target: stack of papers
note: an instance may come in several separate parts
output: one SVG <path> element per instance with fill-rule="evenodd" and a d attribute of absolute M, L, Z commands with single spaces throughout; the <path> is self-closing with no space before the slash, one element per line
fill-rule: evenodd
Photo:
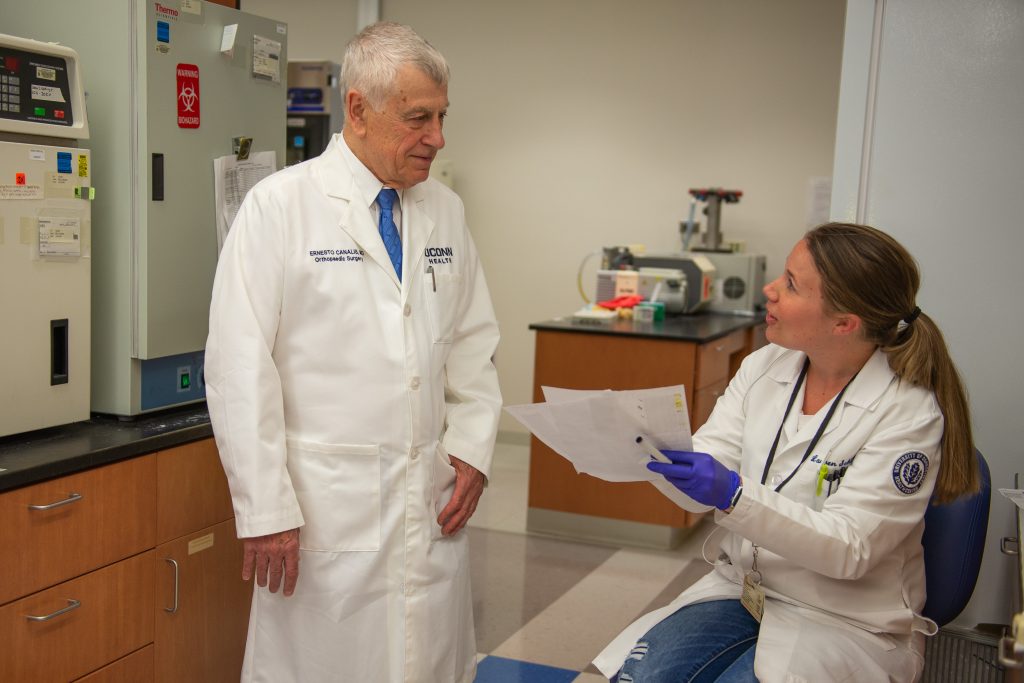
<path fill-rule="evenodd" d="M 663 482 L 663 477 L 648 470 L 645 464 L 651 460 L 646 447 L 636 441 L 639 436 L 657 449 L 678 450 L 692 450 L 692 441 L 684 385 L 651 389 L 619 391 L 603 390 L 575 390 L 550 387 L 542 387 L 546 402 L 505 407 L 507 411 L 556 453 L 571 462 L 577 471 L 611 482 L 627 482 L 640 481 Z"/>

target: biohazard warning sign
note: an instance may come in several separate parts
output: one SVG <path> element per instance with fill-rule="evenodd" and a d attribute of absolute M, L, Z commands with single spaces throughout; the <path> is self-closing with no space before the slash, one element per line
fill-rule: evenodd
<path fill-rule="evenodd" d="M 178 126 L 182 128 L 200 128 L 200 82 L 198 66 L 191 64 L 178 64 L 176 69 Z"/>

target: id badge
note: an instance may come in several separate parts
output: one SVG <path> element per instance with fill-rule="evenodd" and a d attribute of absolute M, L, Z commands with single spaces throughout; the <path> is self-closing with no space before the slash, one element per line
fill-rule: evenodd
<path fill-rule="evenodd" d="M 763 588 L 760 585 L 760 573 L 751 571 L 744 576 L 743 588 L 740 601 L 744 607 L 759 624 L 762 620 L 765 596 Z"/>

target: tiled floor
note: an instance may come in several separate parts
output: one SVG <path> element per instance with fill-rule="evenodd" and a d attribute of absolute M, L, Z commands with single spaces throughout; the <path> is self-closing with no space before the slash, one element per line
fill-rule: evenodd
<path fill-rule="evenodd" d="M 700 545 L 706 533 L 699 527 L 679 549 L 664 551 L 599 546 L 526 534 L 528 446 L 498 442 L 490 483 L 470 524 L 474 613 L 480 660 L 476 683 L 600 683 L 607 680 L 589 663 L 620 630 L 643 612 L 664 605 L 709 569 L 700 558 Z"/>

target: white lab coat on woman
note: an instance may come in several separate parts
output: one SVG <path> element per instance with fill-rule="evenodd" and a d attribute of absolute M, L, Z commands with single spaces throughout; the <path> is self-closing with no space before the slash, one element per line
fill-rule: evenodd
<path fill-rule="evenodd" d="M 742 581 L 752 562 L 752 541 L 758 545 L 757 562 L 766 596 L 753 669 L 760 683 L 842 681 L 913 681 L 923 666 L 923 633 L 934 633 L 936 625 L 919 614 L 925 599 L 925 580 L 921 542 L 924 515 L 938 471 L 943 419 L 933 393 L 897 379 L 882 352 L 876 351 L 849 386 L 809 459 L 798 465 L 829 408 L 828 404 L 814 416 L 802 417 L 803 387 L 783 427 L 778 448 L 764 485 L 760 484 L 765 463 L 806 356 L 771 344 L 747 357 L 706 424 L 694 436 L 693 450 L 709 453 L 743 477 L 743 492 L 731 514 L 716 512 L 714 541 L 721 538 L 713 570 L 666 607 L 645 615 L 628 627 L 594 661 L 608 677 L 616 672 L 635 643 L 653 626 L 685 605 L 717 599 L 740 598 Z M 691 511 L 708 510 L 662 480 L 658 488 Z M 773 489 L 796 469 L 796 474 L 777 494 Z"/>
<path fill-rule="evenodd" d="M 253 537 L 300 527 L 299 580 L 293 597 L 255 590 L 242 680 L 279 683 L 331 681 L 424 682 L 471 681 L 476 670 L 466 533 L 443 538 L 436 518 L 451 496 L 455 479 L 449 453 L 488 474 L 501 402 L 493 360 L 499 334 L 477 253 L 467 229 L 462 201 L 446 187 L 430 179 L 400 193 L 404 273 L 400 283 L 383 245 L 371 206 L 380 185 L 337 136 L 322 156 L 272 175 L 249 192 L 221 252 L 214 288 L 206 362 L 208 401 L 217 444 L 229 479 L 239 537 Z"/>

